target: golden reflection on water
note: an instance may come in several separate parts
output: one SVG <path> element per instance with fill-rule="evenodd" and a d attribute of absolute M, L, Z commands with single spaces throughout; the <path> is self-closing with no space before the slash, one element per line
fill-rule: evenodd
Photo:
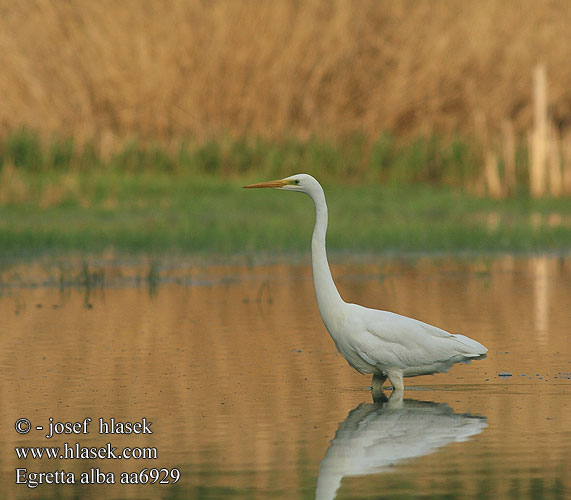
<path fill-rule="evenodd" d="M 305 263 L 293 265 L 283 263 L 252 266 L 175 266 L 155 271 L 163 281 L 152 281 L 147 269 L 117 265 L 103 266 L 105 279 L 93 286 L 59 286 L 51 271 L 39 264 L 4 271 L 0 277 L 1 357 L 0 380 L 2 444 L 0 451 L 2 490 L 11 498 L 71 497 L 178 498 L 313 498 L 321 462 L 339 426 L 360 403 L 370 403 L 369 380 L 347 367 L 322 325 L 315 302 L 310 267 Z M 467 441 L 451 442 L 437 450 L 397 464 L 388 472 L 363 478 L 350 476 L 343 479 L 337 498 L 366 498 L 382 489 L 384 495 L 450 494 L 454 498 L 532 498 L 540 493 L 547 498 L 563 498 L 569 486 L 571 412 L 569 406 L 571 380 L 570 332 L 571 258 L 538 256 L 526 259 L 510 257 L 462 259 L 424 258 L 412 260 L 366 259 L 332 267 L 344 299 L 397 312 L 476 338 L 490 349 L 487 360 L 455 367 L 449 373 L 407 380 L 406 398 L 431 402 L 436 409 L 447 403 L 455 415 L 473 414 L 487 420 L 487 428 Z M 33 490 L 14 483 L 16 467 L 48 471 L 62 469 L 78 472 L 94 467 L 117 473 L 149 467 L 179 467 L 183 474 L 177 486 L 40 486 Z M 66 422 L 101 417 L 135 421 L 145 417 L 153 422 L 153 435 L 110 437 L 91 434 L 44 439 L 39 431 L 20 436 L 12 429 L 20 416 L 45 425 L 49 417 Z M 14 446 L 61 446 L 65 441 L 90 446 L 157 446 L 159 459 L 142 461 L 98 460 L 88 461 L 16 460 Z"/>

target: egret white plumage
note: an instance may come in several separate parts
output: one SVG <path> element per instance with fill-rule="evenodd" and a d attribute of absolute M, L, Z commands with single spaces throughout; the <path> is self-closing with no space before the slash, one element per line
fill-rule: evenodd
<path fill-rule="evenodd" d="M 382 395 L 382 385 L 388 376 L 394 391 L 402 391 L 404 387 L 403 378 L 445 372 L 455 363 L 484 358 L 488 349 L 476 341 L 463 335 L 449 333 L 441 329 L 423 322 L 391 312 L 373 309 L 346 302 L 342 299 L 333 281 L 326 254 L 326 234 L 328 222 L 328 214 L 324 191 L 316 179 L 307 174 L 298 174 L 282 179 L 249 185 L 245 188 L 271 188 L 306 193 L 314 201 L 316 217 L 311 244 L 313 279 L 318 306 L 322 319 L 338 350 L 351 366 L 362 374 L 373 374 L 373 398 Z"/>

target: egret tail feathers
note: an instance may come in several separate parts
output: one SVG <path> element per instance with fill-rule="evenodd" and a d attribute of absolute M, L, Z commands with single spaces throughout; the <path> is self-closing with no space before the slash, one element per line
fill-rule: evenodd
<path fill-rule="evenodd" d="M 485 357 L 488 350 L 487 348 L 478 342 L 470 338 L 460 334 L 453 334 L 454 338 L 462 344 L 468 350 L 463 355 L 470 358 L 475 358 L 482 359 Z"/>

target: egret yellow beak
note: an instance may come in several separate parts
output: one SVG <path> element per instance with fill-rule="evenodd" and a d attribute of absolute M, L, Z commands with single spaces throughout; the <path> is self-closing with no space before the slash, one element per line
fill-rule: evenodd
<path fill-rule="evenodd" d="M 265 182 L 257 183 L 245 186 L 242 187 L 246 188 L 279 188 L 289 184 L 290 182 L 291 181 L 284 179 L 279 180 L 267 181 Z"/>

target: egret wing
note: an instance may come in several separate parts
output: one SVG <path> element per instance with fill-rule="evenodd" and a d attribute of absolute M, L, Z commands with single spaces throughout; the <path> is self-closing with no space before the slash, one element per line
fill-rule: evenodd
<path fill-rule="evenodd" d="M 461 335 L 454 335 L 441 329 L 420 321 L 393 313 L 356 306 L 357 319 L 350 341 L 351 346 L 360 357 L 368 363 L 374 366 L 388 366 L 406 368 L 426 366 L 441 362 L 479 356 L 485 353 L 486 349 L 477 342 Z"/>

